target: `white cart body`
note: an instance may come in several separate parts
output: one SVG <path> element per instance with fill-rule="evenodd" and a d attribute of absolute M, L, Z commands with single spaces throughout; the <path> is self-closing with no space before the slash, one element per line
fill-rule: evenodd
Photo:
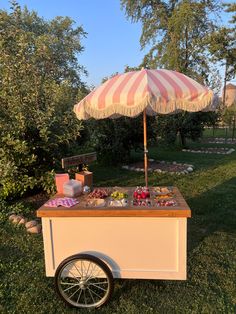
<path fill-rule="evenodd" d="M 74 254 L 84 253 L 93 255 L 101 259 L 109 266 L 114 278 L 153 279 L 186 280 L 186 267 L 187 217 L 191 217 L 191 211 L 181 195 L 177 188 L 175 188 L 179 205 L 178 207 L 170 209 L 145 208 L 137 209 L 130 208 L 124 209 L 111 208 L 107 209 L 90 209 L 79 207 L 71 209 L 59 208 L 46 208 L 43 206 L 38 210 L 37 215 L 42 218 L 44 247 L 46 271 L 46 276 L 54 276 L 56 270 L 59 264 L 65 259 Z"/>

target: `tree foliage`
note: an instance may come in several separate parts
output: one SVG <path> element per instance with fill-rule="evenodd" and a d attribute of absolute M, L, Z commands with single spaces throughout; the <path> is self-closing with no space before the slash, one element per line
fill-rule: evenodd
<path fill-rule="evenodd" d="M 45 184 L 45 172 L 53 168 L 60 157 L 76 139 L 82 124 L 75 118 L 72 109 L 79 92 L 83 94 L 84 86 L 80 79 L 80 74 L 83 69 L 77 62 L 77 54 L 82 52 L 81 40 L 85 33 L 81 27 L 74 28 L 72 19 L 65 17 L 58 17 L 50 21 L 46 21 L 38 16 L 36 12 L 29 12 L 27 8 L 22 9 L 14 0 L 10 13 L 0 10 L 0 17 L 0 136 L 0 183 L 2 187 L 1 191 L 4 196 L 21 194 L 28 189 Z"/>
<path fill-rule="evenodd" d="M 169 116 L 163 115 L 159 115 L 157 118 L 157 125 L 156 123 L 157 133 L 169 144 L 174 144 L 179 136 L 180 143 L 183 147 L 187 147 L 186 138 L 190 139 L 193 141 L 197 140 L 202 136 L 205 124 L 206 125 L 211 127 L 215 127 L 218 121 L 219 117 L 218 113 L 211 112 L 205 113 L 207 112 L 198 112 L 189 114 L 188 112 L 175 114 Z"/>
<path fill-rule="evenodd" d="M 109 164 L 118 164 L 122 162 L 127 162 L 130 158 L 130 153 L 132 149 L 143 149 L 143 119 L 142 115 L 135 118 L 122 117 L 117 119 L 112 119 L 94 120 L 86 121 L 85 126 L 86 132 L 85 132 L 88 136 L 87 141 L 88 145 L 93 148 L 97 152 L 99 161 Z M 155 138 L 155 134 L 152 128 L 153 117 L 147 117 L 148 140 Z"/>
<path fill-rule="evenodd" d="M 205 84 L 213 88 L 219 89 L 220 88 L 218 71 L 212 66 L 209 48 L 210 34 L 218 29 L 216 20 L 221 8 L 217 0 L 202 1 L 186 0 L 181 1 L 175 0 L 168 1 L 136 0 L 121 0 L 121 4 L 127 15 L 134 22 L 142 22 L 142 34 L 140 40 L 141 48 L 148 47 L 149 51 L 145 56 L 141 66 L 149 68 L 165 68 L 175 70 L 185 74 L 195 79 L 200 83 Z M 196 139 L 201 136 L 203 124 L 207 119 L 207 114 L 189 113 L 184 112 L 177 115 L 158 117 L 158 122 L 160 126 L 158 129 L 169 142 L 175 141 L 177 133 L 181 134 L 182 144 L 185 145 L 185 137 Z"/>
<path fill-rule="evenodd" d="M 128 17 L 134 22 L 142 22 L 142 34 L 140 39 L 140 43 L 142 48 L 147 46 L 151 48 L 143 60 L 143 65 L 150 68 L 163 67 L 181 72 L 197 79 L 202 82 L 206 79 L 210 71 L 210 67 L 206 55 L 207 42 L 208 34 L 212 32 L 216 27 L 213 17 L 220 9 L 217 0 L 203 1 L 197 1 L 189 0 L 179 1 L 175 0 L 169 1 L 135 0 L 121 0 L 121 5 L 125 10 Z"/>

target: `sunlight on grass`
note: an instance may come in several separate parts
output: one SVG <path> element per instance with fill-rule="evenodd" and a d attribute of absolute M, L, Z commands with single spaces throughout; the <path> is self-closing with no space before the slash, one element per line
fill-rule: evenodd
<path fill-rule="evenodd" d="M 150 151 L 150 158 L 180 161 L 194 164 L 196 170 L 191 174 L 184 176 L 172 176 L 165 174 L 149 174 L 149 185 L 176 185 L 181 190 L 192 210 L 193 217 L 188 220 L 188 281 L 136 280 L 116 280 L 114 294 L 109 304 L 99 310 L 99 313 L 109 314 L 118 313 L 131 313 L 135 314 L 142 313 L 235 313 L 236 307 L 236 202 L 235 194 L 236 180 L 236 152 L 228 156 L 187 154 L 179 150 L 175 151 L 161 147 L 152 147 Z M 0 310 L 4 313 L 77 313 L 77 311 L 69 308 L 59 299 L 54 290 L 53 278 L 46 278 L 45 274 L 42 235 L 34 236 L 26 234 L 23 228 L 16 228 L 2 218 L 0 224 L 1 249 L 0 254 L 0 272 L 1 276 L 0 289 Z M 144 174 L 132 171 L 122 170 L 120 166 L 102 166 L 98 164 L 93 164 L 95 186 L 134 186 L 144 184 Z M 137 154 L 138 158 L 142 159 L 142 154 Z M 85 309 L 79 313 L 88 313 Z"/>

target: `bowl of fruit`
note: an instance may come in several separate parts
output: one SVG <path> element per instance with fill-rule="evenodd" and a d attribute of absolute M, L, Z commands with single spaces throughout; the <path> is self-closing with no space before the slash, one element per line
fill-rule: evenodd
<path fill-rule="evenodd" d="M 116 207 L 123 207 L 128 205 L 128 199 L 127 201 L 128 195 L 129 194 L 122 192 L 118 191 L 114 191 L 110 196 L 111 197 L 108 203 L 109 206 Z"/>
<path fill-rule="evenodd" d="M 139 200 L 144 200 L 150 198 L 150 193 L 148 188 L 146 187 L 139 187 L 141 186 L 137 187 L 133 193 L 133 198 Z"/>
<path fill-rule="evenodd" d="M 109 191 L 107 189 L 99 188 L 95 188 L 92 192 L 88 194 L 88 198 L 91 199 L 103 199 L 109 196 Z"/>
<path fill-rule="evenodd" d="M 133 198 L 132 205 L 135 206 L 139 206 L 146 207 L 151 206 L 150 193 L 148 187 L 142 187 L 138 186 L 133 193 Z"/>

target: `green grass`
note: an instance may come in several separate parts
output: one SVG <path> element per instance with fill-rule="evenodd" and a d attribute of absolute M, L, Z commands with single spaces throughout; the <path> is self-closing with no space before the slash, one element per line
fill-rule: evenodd
<path fill-rule="evenodd" d="M 215 128 L 213 131 L 213 128 L 209 128 L 204 130 L 204 137 L 217 137 L 228 138 L 232 138 L 233 133 L 232 128 L 227 127 L 223 127 L 221 128 Z M 235 133 L 234 137 L 235 139 L 235 135 L 236 135 Z"/>
<path fill-rule="evenodd" d="M 150 156 L 159 160 L 181 161 L 193 164 L 196 169 L 192 174 L 185 176 L 170 176 L 166 174 L 149 174 L 149 185 L 176 185 L 181 190 L 192 210 L 193 217 L 188 220 L 188 281 L 137 280 L 116 280 L 114 294 L 108 305 L 90 313 L 119 314 L 127 313 L 131 314 L 156 313 L 236 313 L 236 166 L 236 152 L 230 155 L 198 154 L 187 153 L 159 146 L 150 149 Z M 85 313 L 89 311 L 69 309 L 57 296 L 54 290 L 54 283 L 53 278 L 46 278 L 44 271 L 43 240 L 41 235 L 28 235 L 23 229 L 12 226 L 3 216 L 0 223 L 0 313 Z M 123 170 L 115 166 L 111 167 L 94 164 L 93 168 L 95 185 L 106 186 L 136 186 L 144 183 L 143 174 Z M 142 158 L 142 154 L 133 154 L 134 159 Z M 190 146 L 204 145 L 196 143 Z"/>

